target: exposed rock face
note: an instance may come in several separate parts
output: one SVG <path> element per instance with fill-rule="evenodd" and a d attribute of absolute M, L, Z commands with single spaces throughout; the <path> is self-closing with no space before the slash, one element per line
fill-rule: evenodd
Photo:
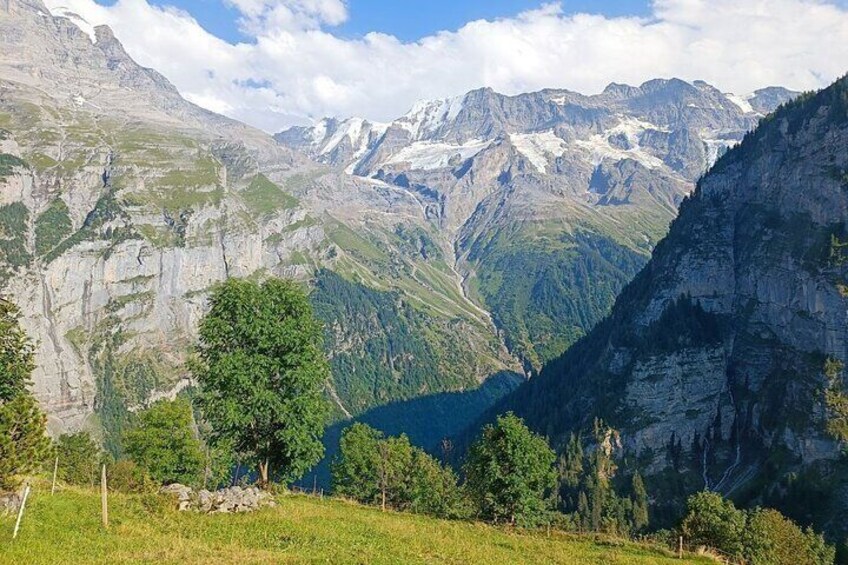
<path fill-rule="evenodd" d="M 619 289 L 636 273 L 706 164 L 789 92 L 775 89 L 746 100 L 729 97 L 704 84 L 654 80 L 638 88 L 612 84 L 603 94 L 588 97 L 558 89 L 507 98 L 484 88 L 453 100 L 422 103 L 392 124 L 370 124 L 362 120 L 329 121 L 310 131 L 292 130 L 279 138 L 322 162 L 317 163 L 254 129 L 191 105 L 158 72 L 136 65 L 107 27 L 92 29 L 74 13 L 49 13 L 39 0 L 9 0 L 0 13 L 0 290 L 22 307 L 26 329 L 38 342 L 34 392 L 48 412 L 51 432 L 103 426 L 109 437 L 118 438 L 128 410 L 190 385 L 182 365 L 211 286 L 229 276 L 316 278 L 314 302 L 324 316 L 335 376 L 326 386 L 339 418 L 362 413 L 375 405 L 443 392 L 469 390 L 499 370 L 532 371 L 564 350 L 606 313 Z"/>
<path fill-rule="evenodd" d="M 422 394 L 474 387 L 488 375 L 516 365 L 502 347 L 486 314 L 460 292 L 455 274 L 440 256 L 424 259 L 400 248 L 395 232 L 398 225 L 425 233 L 430 230 L 419 201 L 410 193 L 376 181 L 353 179 L 292 153 L 261 132 L 187 103 L 164 77 L 133 62 L 107 27 L 84 32 L 85 24 L 75 14 L 51 15 L 39 0 L 10 0 L 8 10 L 0 10 L 0 289 L 22 308 L 26 328 L 38 346 L 33 390 L 48 413 L 52 433 L 102 425 L 116 438 L 128 407 L 136 407 L 188 385 L 182 366 L 211 286 L 229 276 L 284 276 L 308 279 L 318 266 L 330 267 L 352 279 L 362 279 L 403 303 L 412 300 L 428 312 L 417 322 L 444 333 L 462 332 L 469 362 L 456 369 L 464 374 L 462 382 L 441 382 L 437 373 Z M 339 356 L 349 335 L 345 319 L 333 321 L 340 327 Z M 343 414 L 348 397 L 335 394 L 332 381 L 327 388 Z M 365 345 L 350 355 L 368 355 Z"/>
<path fill-rule="evenodd" d="M 686 493 L 702 488 L 713 489 L 745 501 L 776 504 L 803 522 L 813 521 L 833 532 L 845 532 L 847 464 L 841 443 L 829 430 L 828 422 L 837 417 L 827 405 L 825 390 L 842 395 L 847 384 L 842 373 L 824 377 L 825 361 L 848 359 L 848 316 L 846 247 L 848 211 L 848 80 L 843 79 L 824 91 L 791 103 L 767 119 L 737 147 L 721 158 L 682 207 L 666 238 L 657 247 L 650 262 L 618 298 L 609 318 L 500 407 L 514 409 L 559 443 L 600 416 L 622 433 L 624 456 L 650 474 L 659 499 L 679 502 Z"/>

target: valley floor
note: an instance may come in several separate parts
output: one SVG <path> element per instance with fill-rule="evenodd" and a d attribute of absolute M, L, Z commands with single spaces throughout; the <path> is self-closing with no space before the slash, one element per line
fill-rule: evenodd
<path fill-rule="evenodd" d="M 438 520 L 416 515 L 387 512 L 334 499 L 320 499 L 298 495 L 278 497 L 278 506 L 253 513 L 204 515 L 177 512 L 163 506 L 161 497 L 110 495 L 110 530 L 101 530 L 99 495 L 94 491 L 67 489 L 53 496 L 41 490 L 30 497 L 17 540 L 11 540 L 14 521 L 11 517 L 0 518 L 0 564 L 79 563 L 404 563 L 452 563 L 497 564 L 534 563 L 627 564 L 686 563 L 660 551 L 630 543 L 606 541 L 564 534 L 518 533 L 480 524 Z"/>

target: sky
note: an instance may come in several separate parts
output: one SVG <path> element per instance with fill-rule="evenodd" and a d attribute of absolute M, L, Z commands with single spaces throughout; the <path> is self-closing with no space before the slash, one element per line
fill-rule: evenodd
<path fill-rule="evenodd" d="M 190 101 L 273 133 L 295 124 L 309 124 L 325 116 L 358 116 L 375 121 L 389 121 L 402 115 L 418 100 L 456 96 L 478 87 L 490 87 L 507 95 L 547 88 L 565 88 L 589 94 L 601 91 L 610 81 L 637 85 L 653 78 L 702 79 L 729 93 L 745 94 L 772 84 L 803 91 L 822 87 L 848 71 L 848 0 L 573 0 L 553 1 L 531 0 L 45 0 L 50 10 L 71 9 L 93 25 L 108 24 L 136 62 L 162 72 Z"/>

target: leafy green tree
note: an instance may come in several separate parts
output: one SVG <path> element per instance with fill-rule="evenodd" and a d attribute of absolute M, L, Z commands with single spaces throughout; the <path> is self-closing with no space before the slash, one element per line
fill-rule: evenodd
<path fill-rule="evenodd" d="M 378 446 L 383 437 L 382 433 L 365 424 L 356 422 L 342 432 L 338 453 L 332 465 L 332 483 L 334 493 L 366 503 L 372 504 L 378 502 L 380 493 L 378 473 L 380 456 Z"/>
<path fill-rule="evenodd" d="M 357 423 L 344 431 L 340 444 L 339 456 L 333 468 L 334 486 L 335 492 L 344 496 L 349 496 L 365 503 L 378 504 L 384 509 L 388 506 L 399 509 L 408 506 L 410 499 L 410 484 L 413 455 L 413 449 L 406 435 L 385 438 L 382 433 L 364 424 Z"/>
<path fill-rule="evenodd" d="M 743 552 L 743 545 L 742 538 L 746 524 L 745 514 L 717 493 L 703 491 L 690 496 L 687 502 L 687 513 L 681 525 L 682 534 L 689 544 L 710 546 L 733 556 L 741 556 Z"/>
<path fill-rule="evenodd" d="M 172 401 L 165 400 L 157 402 L 139 414 L 137 425 L 124 434 L 124 447 L 127 454 L 156 481 L 162 484 L 175 483 L 198 484 L 202 476 L 205 462 L 200 443 L 195 436 L 192 424 L 192 413 L 190 404 L 186 400 L 179 399 Z"/>
<path fill-rule="evenodd" d="M 385 438 L 381 432 L 361 423 L 355 423 L 342 432 L 339 452 L 332 466 L 333 489 L 336 494 L 350 497 L 364 503 L 429 514 L 445 518 L 457 518 L 469 515 L 468 503 L 458 486 L 455 473 L 418 448 L 412 446 L 405 435 Z"/>
<path fill-rule="evenodd" d="M 20 481 L 20 476 L 37 469 L 49 451 L 51 444 L 46 435 L 46 417 L 26 387 L 31 373 L 34 368 L 34 356 L 32 344 L 19 325 L 19 311 L 13 304 L 0 298 L 0 491 L 15 489 Z"/>
<path fill-rule="evenodd" d="M 7 402 L 19 395 L 26 394 L 30 376 L 35 367 L 33 345 L 19 324 L 20 312 L 16 306 L 0 297 L 0 402 Z"/>
<path fill-rule="evenodd" d="M 409 509 L 414 512 L 450 519 L 459 519 L 468 518 L 471 514 L 471 508 L 470 501 L 458 484 L 458 478 L 453 470 L 440 464 L 436 459 L 419 449 L 414 449 L 411 464 L 409 494 Z"/>
<path fill-rule="evenodd" d="M 743 553 L 747 563 L 754 565 L 831 565 L 834 561 L 835 549 L 825 543 L 823 537 L 810 530 L 804 531 L 776 510 L 770 509 L 756 509 L 748 513 L 747 523 L 742 538 L 744 549 Z"/>
<path fill-rule="evenodd" d="M 291 280 L 270 279 L 261 284 L 248 280 L 230 279 L 213 290 L 210 300 L 211 309 L 201 322 L 197 362 L 192 364 L 192 372 L 201 387 L 198 402 L 204 416 L 212 426 L 214 442 L 229 442 L 241 461 L 258 465 L 261 484 L 268 485 L 271 468 L 282 480 L 294 480 L 319 461 L 323 453 L 322 436 L 329 409 L 322 390 L 330 375 L 322 341 L 322 328 L 315 318 L 304 290 Z"/>
<path fill-rule="evenodd" d="M 533 433 L 525 426 L 522 420 L 511 413 L 499 416 L 494 425 L 488 425 L 483 429 L 481 437 L 471 446 L 464 469 L 467 478 L 466 485 L 482 517 L 489 520 L 525 526 L 534 526 L 546 521 L 552 509 L 557 475 L 554 466 L 556 457 L 544 438 Z"/>
<path fill-rule="evenodd" d="M 65 434 L 61 435 L 55 445 L 56 456 L 58 457 L 58 477 L 69 484 L 93 486 L 99 477 L 100 466 L 103 458 L 102 451 L 87 432 L 80 432 L 73 434 Z"/>

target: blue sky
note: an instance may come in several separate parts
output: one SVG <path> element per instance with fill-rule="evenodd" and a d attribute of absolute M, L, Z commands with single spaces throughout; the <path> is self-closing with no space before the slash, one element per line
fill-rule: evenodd
<path fill-rule="evenodd" d="M 542 0 L 348 0 L 349 19 L 341 25 L 329 29 L 336 35 L 347 38 L 357 38 L 373 31 L 391 34 L 405 41 L 414 41 L 439 31 L 457 29 L 472 20 L 512 17 L 524 11 L 540 7 L 546 2 Z M 231 43 L 251 40 L 238 29 L 239 11 L 223 0 L 151 0 L 152 5 L 177 7 L 189 13 L 209 32 Z M 589 0 L 567 0 L 562 4 L 566 13 L 586 12 L 603 14 L 610 17 L 632 15 L 644 16 L 649 13 L 648 0 L 608 0 L 601 2 Z M 112 6 L 117 0 L 96 0 L 99 5 Z"/>
<path fill-rule="evenodd" d="M 162 73 L 193 103 L 270 131 L 315 121 L 325 116 L 358 117 L 385 122 L 405 114 L 417 100 L 456 96 L 484 86 L 508 95 L 548 88 L 563 88 L 589 94 L 599 92 L 611 82 L 638 85 L 655 77 L 705 81 L 726 92 L 744 95 L 764 86 L 781 85 L 798 91 L 822 87 L 848 70 L 848 0 L 563 0 L 559 1 L 533 0 L 44 0 L 50 9 L 68 8 L 84 17 L 90 25 L 108 24 L 135 60 Z"/>

